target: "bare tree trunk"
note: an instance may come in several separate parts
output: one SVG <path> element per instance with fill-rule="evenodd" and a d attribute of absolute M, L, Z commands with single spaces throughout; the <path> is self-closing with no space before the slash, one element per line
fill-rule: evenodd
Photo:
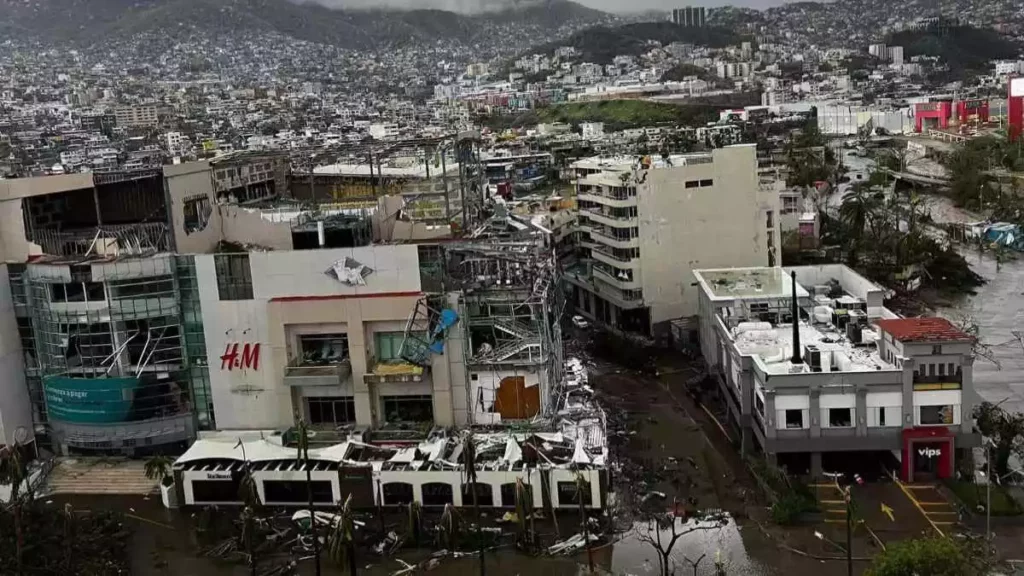
<path fill-rule="evenodd" d="M 472 470 L 472 500 L 476 526 L 476 535 L 478 540 L 479 556 L 480 554 L 479 570 L 480 576 L 486 576 L 485 555 L 485 549 L 482 537 L 482 529 L 480 519 L 481 517 L 479 509 L 478 498 L 476 487 L 476 477 L 475 470 Z"/>
<path fill-rule="evenodd" d="M 14 503 L 14 519 L 16 535 L 16 566 L 17 574 L 20 576 L 24 573 L 23 556 L 24 544 L 24 531 L 22 513 L 22 506 L 19 500 Z M 12 497 L 17 497 L 17 491 L 16 489 L 12 491 Z"/>

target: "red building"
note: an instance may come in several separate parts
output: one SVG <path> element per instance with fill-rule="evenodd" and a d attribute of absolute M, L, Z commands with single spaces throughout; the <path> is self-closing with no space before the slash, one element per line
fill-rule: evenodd
<path fill-rule="evenodd" d="M 1024 130 L 1024 77 L 1018 78 L 1012 78 L 1009 83 L 1009 89 L 1007 109 L 1009 132 L 1009 140 L 1016 141 Z"/>
<path fill-rule="evenodd" d="M 915 104 L 914 112 L 915 120 L 915 132 L 922 132 L 925 127 L 929 129 L 945 129 L 949 127 L 950 119 L 952 115 L 952 101 L 936 101 L 931 102 Z"/>
<path fill-rule="evenodd" d="M 989 101 L 982 99 L 972 99 L 960 101 L 956 103 L 956 114 L 959 124 L 963 125 L 975 123 L 980 124 L 989 122 Z"/>
<path fill-rule="evenodd" d="M 946 129 L 953 125 L 959 125 L 987 123 L 989 119 L 989 102 L 984 99 L 969 99 L 958 101 L 938 101 L 915 104 L 914 112 L 915 120 L 915 132 L 921 132 L 925 129 Z"/>
<path fill-rule="evenodd" d="M 922 470 L 932 473 L 926 475 L 941 479 L 946 479 L 954 477 L 954 458 L 955 434 L 948 428 L 944 427 L 916 428 L 905 428 L 902 432 L 902 439 L 901 478 L 905 481 L 915 481 L 915 472 L 920 477 Z"/>

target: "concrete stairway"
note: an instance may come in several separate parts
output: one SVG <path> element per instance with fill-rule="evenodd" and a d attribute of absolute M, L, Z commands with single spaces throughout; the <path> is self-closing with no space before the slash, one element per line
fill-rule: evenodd
<path fill-rule="evenodd" d="M 147 478 L 144 471 L 145 462 L 141 460 L 131 460 L 120 458 L 61 458 L 56 464 L 41 488 L 40 493 L 61 494 L 123 494 L 145 495 L 157 492 L 158 483 Z"/>

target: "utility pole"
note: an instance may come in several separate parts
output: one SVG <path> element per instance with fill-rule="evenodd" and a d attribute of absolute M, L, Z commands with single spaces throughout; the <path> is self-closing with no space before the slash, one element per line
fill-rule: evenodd
<path fill-rule="evenodd" d="M 986 532 L 985 539 L 987 543 L 990 542 L 991 536 L 991 486 L 993 479 L 991 469 L 991 449 L 992 443 L 991 439 L 985 438 L 986 456 L 987 475 L 986 492 Z"/>
<path fill-rule="evenodd" d="M 839 478 L 843 475 L 840 473 L 824 473 L 824 475 L 832 478 L 838 491 L 843 494 L 846 507 L 846 550 L 847 568 L 848 576 L 853 576 L 852 545 L 852 514 L 853 510 L 852 503 L 852 484 L 842 487 L 839 483 Z"/>
<path fill-rule="evenodd" d="M 852 547 L 852 500 L 850 486 L 847 486 L 845 490 L 846 516 L 846 547 L 848 576 L 853 576 Z"/>

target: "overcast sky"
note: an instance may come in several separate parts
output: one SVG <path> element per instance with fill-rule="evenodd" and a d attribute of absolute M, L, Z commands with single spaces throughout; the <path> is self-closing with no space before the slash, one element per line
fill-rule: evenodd
<path fill-rule="evenodd" d="M 364 8 L 379 8 L 388 6 L 398 8 L 434 8 L 469 13 L 479 12 L 483 10 L 492 10 L 519 3 L 528 3 L 532 0 L 296 0 L 298 1 L 315 2 L 333 7 Z M 700 1 L 676 0 L 574 0 L 581 4 L 602 10 L 613 12 L 636 12 L 655 9 L 668 10 L 689 5 L 712 7 L 727 5 L 733 5 L 757 8 L 764 8 L 781 4 L 785 0 L 704 0 Z"/>
<path fill-rule="evenodd" d="M 688 2 L 683 0 L 574 0 L 580 3 L 595 8 L 611 12 L 636 11 L 655 9 L 669 10 L 673 8 L 684 7 L 688 5 L 712 7 L 731 5 L 758 8 L 765 8 L 782 4 L 783 0 L 713 0 Z"/>

